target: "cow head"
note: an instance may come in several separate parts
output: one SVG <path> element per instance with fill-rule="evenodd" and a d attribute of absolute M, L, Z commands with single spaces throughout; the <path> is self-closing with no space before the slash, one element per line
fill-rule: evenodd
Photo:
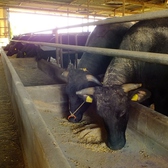
<path fill-rule="evenodd" d="M 122 85 L 118 85 L 110 86 L 104 87 L 106 86 L 98 86 L 84 89 L 77 92 L 75 93 L 77 94 L 85 99 L 88 95 L 92 95 L 96 104 L 97 112 L 103 119 L 105 124 L 105 127 L 107 131 L 107 145 L 110 149 L 117 150 L 123 148 L 126 142 L 125 133 L 127 125 L 129 113 L 129 106 L 131 98 L 133 97 L 133 101 L 139 101 L 145 97 L 143 96 L 147 93 L 144 90 L 142 91 L 139 89 L 137 93 L 134 92 L 134 95 L 132 95 L 131 90 L 134 90 L 141 86 L 141 84 L 126 84 Z M 131 92 L 131 96 L 130 98 L 130 94 Z"/>
<path fill-rule="evenodd" d="M 17 53 L 18 52 L 18 48 L 16 47 L 14 46 L 16 45 L 12 45 L 12 47 L 11 45 L 7 53 L 7 56 L 11 56 Z"/>
<path fill-rule="evenodd" d="M 19 50 L 16 57 L 18 58 L 22 58 L 26 57 L 27 53 L 26 55 L 26 52 L 20 51 Z"/>
<path fill-rule="evenodd" d="M 16 42 L 18 43 L 14 43 L 13 46 L 12 44 L 7 53 L 7 56 L 11 56 L 18 53 L 18 52 L 23 46 L 23 44 L 19 42 Z"/>
<path fill-rule="evenodd" d="M 71 69 L 73 70 L 63 72 L 63 76 L 65 76 L 69 79 L 68 80 L 66 88 L 66 92 L 68 96 L 69 100 L 69 110 L 70 114 L 68 118 L 69 121 L 74 123 L 78 122 L 82 119 L 83 115 L 83 114 L 88 108 L 90 104 L 90 103 L 85 102 L 84 100 L 77 95 L 76 96 L 76 92 L 80 90 L 88 87 L 92 87 L 97 86 L 102 84 L 95 78 L 92 78 L 92 74 L 91 76 L 88 71 L 83 69 Z"/>

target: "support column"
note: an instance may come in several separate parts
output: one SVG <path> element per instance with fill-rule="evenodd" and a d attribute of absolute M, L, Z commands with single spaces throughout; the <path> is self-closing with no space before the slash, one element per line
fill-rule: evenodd
<path fill-rule="evenodd" d="M 8 10 L 7 8 L 0 8 L 0 46 L 5 46 L 8 42 L 10 38 L 10 29 L 8 15 L 9 15 Z"/>

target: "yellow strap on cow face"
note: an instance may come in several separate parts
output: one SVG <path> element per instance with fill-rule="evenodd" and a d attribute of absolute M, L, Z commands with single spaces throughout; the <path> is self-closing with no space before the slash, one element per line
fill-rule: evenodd
<path fill-rule="evenodd" d="M 92 103 L 93 102 L 93 98 L 89 96 L 87 96 L 85 101 L 88 103 Z"/>
<path fill-rule="evenodd" d="M 134 94 L 132 98 L 130 99 L 133 101 L 138 101 L 138 96 L 139 98 L 138 94 Z"/>

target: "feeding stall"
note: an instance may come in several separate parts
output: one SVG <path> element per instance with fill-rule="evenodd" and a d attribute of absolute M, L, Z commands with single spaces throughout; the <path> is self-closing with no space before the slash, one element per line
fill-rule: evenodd
<path fill-rule="evenodd" d="M 99 167 L 140 167 L 154 167 L 167 168 L 167 163 L 168 145 L 167 141 L 168 135 L 168 119 L 167 117 L 137 103 L 132 103 L 131 108 L 130 117 L 126 134 L 127 141 L 125 147 L 117 151 L 110 150 L 105 144 L 106 134 L 101 118 L 96 114 L 94 105 L 91 106 L 80 123 L 74 124 L 67 121 L 68 101 L 65 91 L 65 83 L 58 83 L 55 75 L 56 67 L 50 63 L 43 61 L 38 62 L 38 64 L 31 58 L 27 58 L 9 59 L 3 50 L 1 50 L 2 57 L 5 69 L 13 104 L 15 109 L 15 114 L 19 126 L 24 153 L 29 167 L 43 168 L 52 167 L 62 167 L 66 168 L 71 167 L 76 167 L 83 168 L 90 167 L 94 168 Z M 30 42 L 22 41 L 20 42 L 46 46 L 55 47 L 86 52 L 102 53 L 109 56 L 120 56 L 128 58 L 164 64 L 168 65 L 168 60 L 164 54 L 148 53 L 144 52 L 143 55 L 139 52 L 97 48 L 91 47 L 71 46 L 60 44 L 54 44 L 39 42 Z M 108 20 L 109 23 L 114 22 L 135 21 L 145 19 L 150 19 L 154 17 L 160 18 L 167 16 L 168 12 L 167 10 L 159 12 L 155 12 L 134 16 L 118 18 L 113 18 Z M 88 24 L 104 24 L 104 20 Z M 45 67 L 40 70 L 38 67 Z"/>

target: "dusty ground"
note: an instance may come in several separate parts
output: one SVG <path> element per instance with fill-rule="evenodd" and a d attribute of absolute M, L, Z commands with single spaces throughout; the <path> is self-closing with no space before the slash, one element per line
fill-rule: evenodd
<path fill-rule="evenodd" d="M 7 83 L 5 77 L 4 71 L 1 59 L 1 55 L 0 58 L 0 168 L 23 168 L 24 166 L 23 158 L 22 153 L 20 146 L 18 135 L 19 136 L 17 129 L 18 131 L 13 114 L 13 110 L 11 105 L 10 96 L 8 90 Z"/>

